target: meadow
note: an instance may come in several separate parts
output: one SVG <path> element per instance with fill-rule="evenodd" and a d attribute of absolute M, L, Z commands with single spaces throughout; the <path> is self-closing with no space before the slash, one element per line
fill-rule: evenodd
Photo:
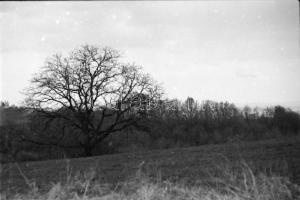
<path fill-rule="evenodd" d="M 282 140 L 270 140 L 251 142 L 230 143 L 219 145 L 204 145 L 199 147 L 179 148 L 131 153 L 127 153 L 81 158 L 29 162 L 2 164 L 1 169 L 1 199 L 210 199 L 300 199 L 300 184 L 300 141 L 299 137 Z"/>

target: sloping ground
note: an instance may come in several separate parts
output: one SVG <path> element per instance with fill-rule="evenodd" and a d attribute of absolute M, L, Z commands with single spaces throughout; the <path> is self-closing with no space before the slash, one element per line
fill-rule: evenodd
<path fill-rule="evenodd" d="M 22 172 L 31 182 L 33 179 L 41 190 L 47 190 L 51 187 L 51 183 L 64 182 L 70 173 L 87 171 L 91 169 L 96 169 L 98 178 L 104 183 L 109 183 L 116 184 L 136 175 L 140 168 L 150 176 L 155 175 L 161 175 L 163 179 L 167 179 L 173 181 L 182 181 L 195 183 L 199 180 L 206 178 L 211 168 L 218 167 L 227 162 L 233 162 L 239 160 L 245 160 L 246 162 L 260 167 L 267 172 L 285 169 L 285 173 L 290 177 L 293 182 L 300 184 L 300 139 L 299 138 L 290 138 L 283 141 L 273 140 L 235 144 L 213 145 L 208 145 L 197 147 L 170 149 L 139 153 L 129 153 L 83 158 L 79 158 L 67 160 L 55 160 L 35 162 L 25 162 L 18 165 Z M 1 170 L 1 190 L 18 191 L 26 191 L 27 186 L 23 177 L 15 164 L 4 164 Z"/>

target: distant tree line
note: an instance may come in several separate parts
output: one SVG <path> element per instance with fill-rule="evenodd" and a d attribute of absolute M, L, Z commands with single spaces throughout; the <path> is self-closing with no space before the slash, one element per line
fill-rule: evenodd
<path fill-rule="evenodd" d="M 298 134 L 300 129 L 300 121 L 299 114 L 291 110 L 280 106 L 270 107 L 262 109 L 256 108 L 253 109 L 247 106 L 241 109 L 237 108 L 233 103 L 224 102 L 204 101 L 200 103 L 189 97 L 186 101 L 182 102 L 178 100 L 172 100 L 171 106 L 161 106 L 157 111 L 153 112 L 152 116 L 149 122 L 151 124 L 150 132 L 151 138 L 160 139 L 167 141 L 172 145 L 176 144 L 181 145 L 196 145 L 212 143 L 220 143 L 247 140 L 255 140 L 274 137 L 282 135 L 283 136 Z"/>
<path fill-rule="evenodd" d="M 134 102 L 144 105 L 143 109 L 139 106 L 139 110 L 130 115 L 139 115 L 139 120 L 136 126 L 129 127 L 113 134 L 97 145 L 93 152 L 95 154 L 113 153 L 143 149 L 145 150 L 166 148 L 195 146 L 207 144 L 231 143 L 243 141 L 259 140 L 273 138 L 282 138 L 299 134 L 300 130 L 300 114 L 282 106 L 269 107 L 262 109 L 246 107 L 242 108 L 237 108 L 234 104 L 226 102 L 204 101 L 200 103 L 189 97 L 183 102 L 175 99 L 171 100 L 168 99 L 156 101 L 155 106 L 150 106 L 149 101 L 144 101 L 140 100 Z M 65 156 L 73 157 L 86 155 L 78 143 L 78 138 L 74 137 L 74 130 L 66 125 L 60 120 L 52 120 L 51 123 L 38 112 L 30 108 L 11 106 L 6 102 L 2 102 L 0 109 L 1 113 L 0 142 L 0 152 L 3 158 L 9 155 L 15 159 L 24 160 L 34 160 L 54 158 L 61 158 Z M 101 119 L 101 112 L 95 112 L 99 119 Z"/>

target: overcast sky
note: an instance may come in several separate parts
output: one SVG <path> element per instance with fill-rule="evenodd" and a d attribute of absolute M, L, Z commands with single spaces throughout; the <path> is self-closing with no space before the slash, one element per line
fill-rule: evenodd
<path fill-rule="evenodd" d="M 176 97 L 184 101 L 190 95 L 199 101 L 209 99 L 219 101 L 229 101 L 238 104 L 284 104 L 288 106 L 300 106 L 299 5 L 298 0 L 281 0 L 275 1 L 268 0 L 264 1 L 190 1 L 186 2 L 172 1 L 139 2 L 135 1 L 123 2 L 99 2 L 95 1 L 85 2 L 0 2 L 0 28 L 1 100 L 7 100 L 12 103 L 19 104 L 24 98 L 20 92 L 28 85 L 31 77 L 43 64 L 46 58 L 55 53 L 66 53 L 83 44 L 93 44 L 112 47 L 123 52 L 124 60 L 143 66 L 144 70 L 152 75 L 158 82 L 162 82 L 168 97 L 172 98 Z"/>

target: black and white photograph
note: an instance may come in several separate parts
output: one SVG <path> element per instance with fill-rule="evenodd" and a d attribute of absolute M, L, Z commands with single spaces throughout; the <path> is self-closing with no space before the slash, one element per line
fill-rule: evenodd
<path fill-rule="evenodd" d="M 97 1 L 0 1 L 0 200 L 300 200 L 300 0 L 168 0 Z"/>

